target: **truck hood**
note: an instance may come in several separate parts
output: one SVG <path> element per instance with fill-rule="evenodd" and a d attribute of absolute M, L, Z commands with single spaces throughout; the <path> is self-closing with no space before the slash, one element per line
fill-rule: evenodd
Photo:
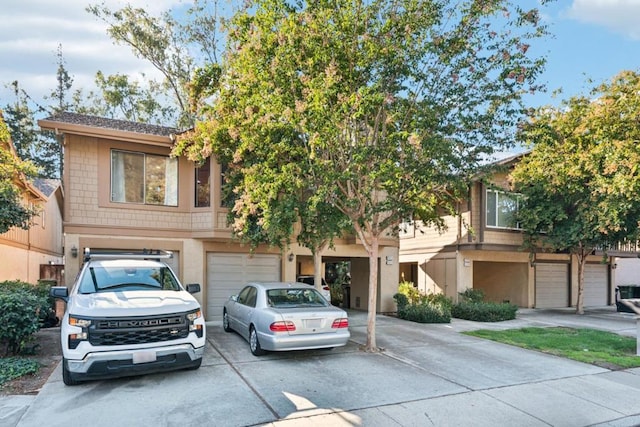
<path fill-rule="evenodd" d="M 80 316 L 101 317 L 123 317 L 157 315 L 179 313 L 199 309 L 199 304 L 193 296 L 185 291 L 118 291 L 116 292 L 105 292 L 90 294 L 76 294 L 70 299 L 69 313 Z"/>

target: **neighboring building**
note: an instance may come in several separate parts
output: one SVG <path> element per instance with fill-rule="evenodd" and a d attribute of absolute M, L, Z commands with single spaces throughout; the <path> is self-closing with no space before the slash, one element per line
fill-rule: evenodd
<path fill-rule="evenodd" d="M 30 229 L 15 227 L 0 236 L 0 281 L 11 280 L 19 280 L 34 284 L 41 279 L 63 281 L 63 253 L 62 212 L 63 198 L 62 189 L 58 180 L 38 179 L 32 182 L 22 178 L 16 181 L 22 190 L 24 204 L 38 208 L 39 212 L 32 220 Z M 10 149 L 15 152 L 10 142 Z"/>
<path fill-rule="evenodd" d="M 471 184 L 468 199 L 460 205 L 458 217 L 445 217 L 447 228 L 441 235 L 437 230 L 412 222 L 403 223 L 400 232 L 400 277 L 412 282 L 421 290 L 428 293 L 443 293 L 457 300 L 458 293 L 470 288 L 484 290 L 487 300 L 498 302 L 508 301 L 521 307 L 554 308 L 575 306 L 577 301 L 577 261 L 567 253 L 548 253 L 540 252 L 533 255 L 522 248 L 522 232 L 511 220 L 518 207 L 518 195 L 509 192 L 508 171 L 521 157 L 517 156 L 498 162 L 505 168 L 503 173 L 497 173 L 490 179 L 479 179 Z M 589 257 L 585 270 L 584 306 L 606 306 L 614 303 L 615 268 L 608 257 L 608 263 L 603 263 L 603 255 L 599 253 Z M 611 256 L 627 256 L 636 257 L 636 252 L 619 251 Z"/>
<path fill-rule="evenodd" d="M 284 256 L 275 248 L 259 247 L 251 254 L 249 248 L 240 244 L 233 237 L 227 222 L 228 211 L 221 199 L 222 168 L 213 160 L 199 167 L 185 158 L 170 158 L 175 131 L 171 128 L 62 112 L 39 122 L 41 128 L 55 131 L 60 136 L 64 151 L 63 187 L 65 191 L 64 222 L 67 286 L 71 283 L 80 268 L 83 250 L 87 248 L 107 250 L 164 249 L 175 252 L 172 267 L 184 283 L 201 283 L 204 291 L 199 295 L 207 320 L 221 320 L 223 302 L 250 280 L 295 280 L 297 274 L 313 274 L 313 261 L 309 250 L 293 245 Z M 322 263 L 349 261 L 351 266 L 350 308 L 366 310 L 368 298 L 368 254 L 355 238 L 336 241 L 334 249 L 326 252 Z M 390 239 L 381 243 L 378 298 L 378 311 L 393 311 L 395 307 L 392 296 L 397 291 L 398 265 L 398 239 Z"/>

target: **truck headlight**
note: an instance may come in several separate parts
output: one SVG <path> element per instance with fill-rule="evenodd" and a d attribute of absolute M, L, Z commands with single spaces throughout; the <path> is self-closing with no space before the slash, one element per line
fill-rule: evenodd
<path fill-rule="evenodd" d="M 186 317 L 189 322 L 189 332 L 195 332 L 200 339 L 203 335 L 203 324 L 195 324 L 196 320 L 202 317 L 202 313 L 200 309 L 187 313 Z"/>
<path fill-rule="evenodd" d="M 85 319 L 72 316 L 69 316 L 69 325 L 76 327 L 81 328 L 81 332 L 75 333 L 70 333 L 68 336 L 68 344 L 70 349 L 76 349 L 80 343 L 80 342 L 88 340 L 88 330 L 91 324 L 91 319 Z"/>

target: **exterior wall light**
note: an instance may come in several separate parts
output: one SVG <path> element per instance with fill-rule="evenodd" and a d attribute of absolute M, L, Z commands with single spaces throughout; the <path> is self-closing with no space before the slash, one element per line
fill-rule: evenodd
<path fill-rule="evenodd" d="M 73 258 L 77 258 L 78 254 L 78 249 L 74 244 L 71 249 L 71 255 Z"/>

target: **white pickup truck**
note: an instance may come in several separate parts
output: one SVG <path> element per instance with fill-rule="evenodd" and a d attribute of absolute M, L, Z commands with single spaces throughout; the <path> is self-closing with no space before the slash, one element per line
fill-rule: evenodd
<path fill-rule="evenodd" d="M 116 377 L 179 369 L 198 369 L 201 364 L 205 346 L 205 323 L 199 303 L 191 294 L 200 291 L 200 284 L 188 284 L 185 290 L 171 269 L 161 259 L 173 256 L 170 252 L 145 250 L 138 253 L 92 253 L 86 250 L 84 263 L 70 292 L 66 287 L 51 287 L 51 296 L 66 300 L 66 310 L 61 325 L 61 331 L 63 380 L 66 385 L 74 385 L 81 381 Z"/>

